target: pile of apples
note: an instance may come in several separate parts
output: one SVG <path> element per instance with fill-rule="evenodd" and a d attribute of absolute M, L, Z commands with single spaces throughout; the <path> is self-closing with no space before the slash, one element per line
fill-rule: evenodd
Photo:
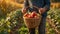
<path fill-rule="evenodd" d="M 38 13 L 34 12 L 31 12 L 24 14 L 24 17 L 29 18 L 39 18 L 40 16 Z"/>

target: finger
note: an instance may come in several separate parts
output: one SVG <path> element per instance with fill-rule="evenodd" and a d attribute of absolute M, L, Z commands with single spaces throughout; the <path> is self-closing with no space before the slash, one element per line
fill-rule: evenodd
<path fill-rule="evenodd" d="M 40 15 L 41 13 L 41 11 L 39 10 Z"/>

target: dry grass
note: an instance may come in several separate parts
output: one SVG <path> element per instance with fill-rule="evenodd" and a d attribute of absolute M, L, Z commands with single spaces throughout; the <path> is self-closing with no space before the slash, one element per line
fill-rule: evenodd
<path fill-rule="evenodd" d="M 14 0 L 0 0 L 0 5 L 3 1 L 7 3 L 5 4 L 10 4 L 15 6 L 18 7 L 22 8 L 23 6 L 23 4 L 16 3 L 18 2 L 19 1 Z M 51 3 L 51 8 L 60 8 L 60 3 Z M 20 0 L 19 2 L 22 3 L 24 2 L 24 0 Z"/>
<path fill-rule="evenodd" d="M 60 3 L 51 3 L 51 8 L 60 8 Z"/>

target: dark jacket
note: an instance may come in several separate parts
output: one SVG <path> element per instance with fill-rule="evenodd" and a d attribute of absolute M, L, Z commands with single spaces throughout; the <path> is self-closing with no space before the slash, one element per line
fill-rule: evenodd
<path fill-rule="evenodd" d="M 47 8 L 47 11 L 43 14 L 41 15 L 43 16 L 47 16 L 47 12 L 50 8 L 50 0 L 30 0 L 33 6 L 35 6 L 41 8 Z M 25 0 L 25 4 L 24 2 L 25 6 L 25 7 L 29 5 L 28 4 L 27 0 Z"/>

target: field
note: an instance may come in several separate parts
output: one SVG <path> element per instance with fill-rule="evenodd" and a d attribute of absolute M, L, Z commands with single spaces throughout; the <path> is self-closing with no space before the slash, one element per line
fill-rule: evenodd
<path fill-rule="evenodd" d="M 0 0 L 0 34 L 28 34 L 29 32 L 28 28 L 25 26 L 22 16 L 23 16 L 22 12 L 21 11 L 22 6 L 23 8 L 23 3 L 22 5 L 23 1 L 22 0 L 21 4 L 16 2 L 12 0 L 7 1 L 9 0 Z M 60 34 L 60 3 L 53 3 L 51 4 L 51 8 L 48 12 L 48 14 L 46 20 L 46 34 Z M 37 28 L 36 29 L 36 34 L 38 33 Z"/>

